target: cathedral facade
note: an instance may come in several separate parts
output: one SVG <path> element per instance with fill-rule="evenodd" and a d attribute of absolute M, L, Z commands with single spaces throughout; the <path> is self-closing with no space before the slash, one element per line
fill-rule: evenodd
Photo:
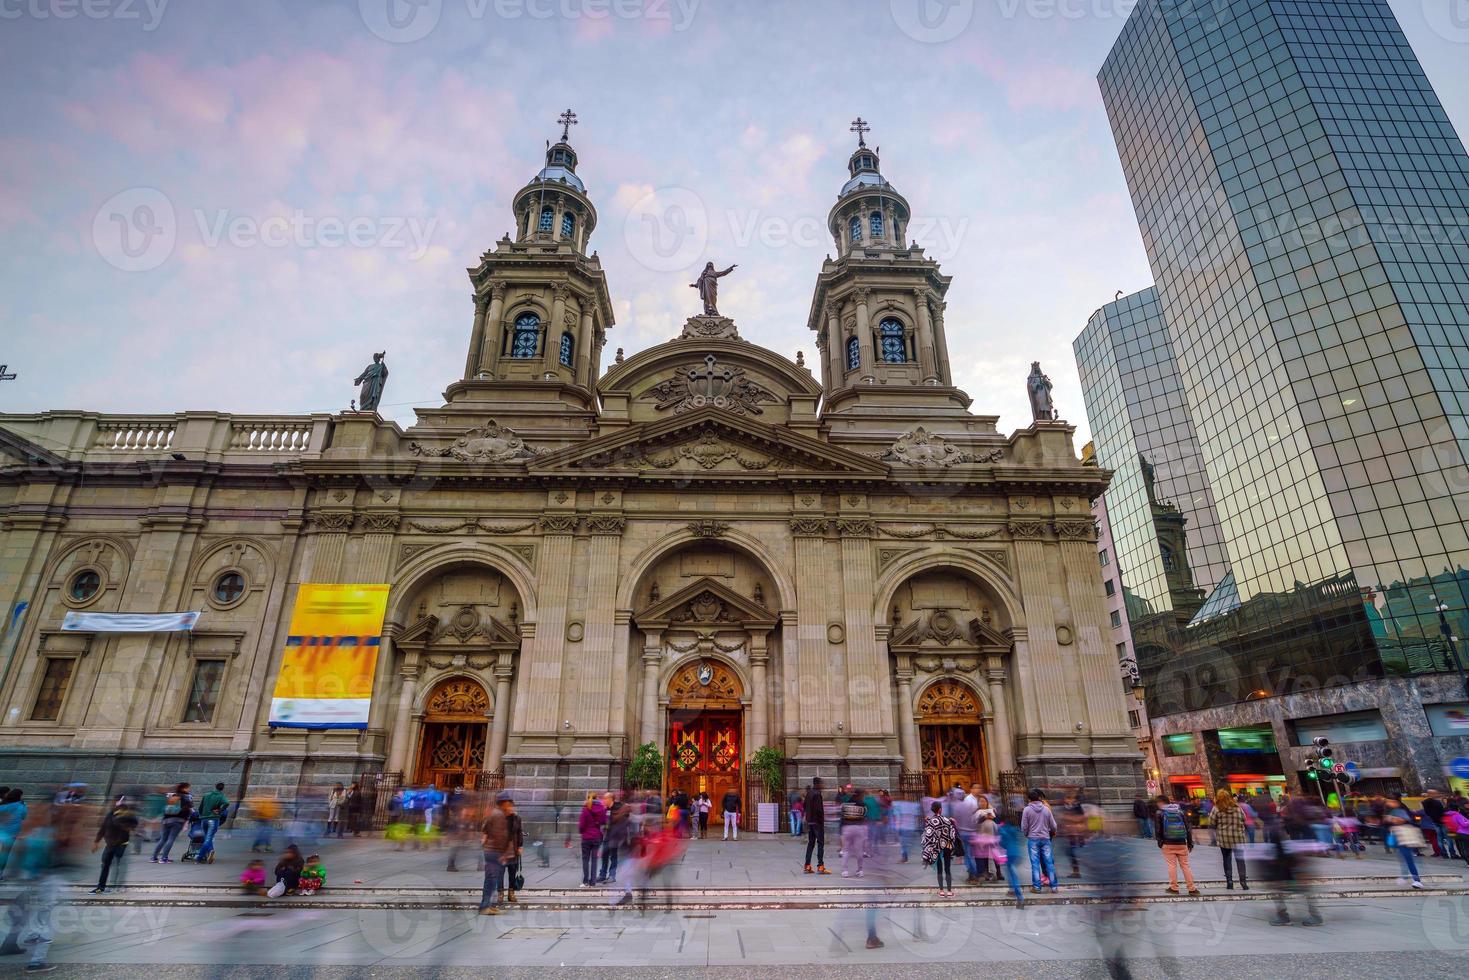
<path fill-rule="evenodd" d="M 808 322 L 819 355 L 812 366 L 749 343 L 717 308 L 717 271 L 700 280 L 704 309 L 672 340 L 601 367 L 614 316 L 607 279 L 590 245 L 598 217 L 565 137 L 512 202 L 515 227 L 469 269 L 474 310 L 463 374 L 406 430 L 368 410 L 316 416 L 111 416 L 69 411 L 0 416 L 0 596 L 9 615 L 0 649 L 0 770 L 12 786 L 79 778 L 99 788 L 183 779 L 269 793 L 385 772 L 404 782 L 514 787 L 520 798 L 561 800 L 622 783 L 629 758 L 645 742 L 659 749 L 665 789 L 744 789 L 746 763 L 763 746 L 783 752 L 790 786 L 816 775 L 912 792 L 966 785 L 1081 787 L 1114 806 L 1139 793 L 1143 776 L 1110 634 L 1089 507 L 1108 475 L 1077 460 L 1070 425 L 1045 417 L 1007 436 L 951 382 L 944 311 L 950 280 L 906 235 L 910 209 L 861 140 L 828 221 L 836 251 L 818 271 Z M 311 583 L 387 583 L 391 589 L 365 730 L 297 730 L 270 725 L 270 702 L 297 589 Z M 191 632 L 109 633 L 61 629 L 67 612 L 162 612 L 203 610 Z"/>

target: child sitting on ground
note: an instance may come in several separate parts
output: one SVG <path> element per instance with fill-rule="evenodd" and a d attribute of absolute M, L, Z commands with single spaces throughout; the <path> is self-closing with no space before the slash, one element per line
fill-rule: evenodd
<path fill-rule="evenodd" d="M 314 854 L 309 857 L 300 877 L 299 891 L 300 895 L 312 895 L 324 887 L 326 879 L 326 873 L 319 855 Z"/>
<path fill-rule="evenodd" d="M 262 860 L 256 859 L 250 861 L 240 877 L 243 893 L 251 895 L 260 895 L 266 892 L 265 880 L 265 866 Z"/>

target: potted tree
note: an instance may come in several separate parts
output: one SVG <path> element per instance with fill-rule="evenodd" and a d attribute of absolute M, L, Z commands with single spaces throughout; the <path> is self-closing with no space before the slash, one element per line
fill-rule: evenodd
<path fill-rule="evenodd" d="M 662 755 L 654 743 L 648 742 L 638 746 L 626 770 L 626 782 L 635 789 L 644 790 L 661 789 L 664 765 Z"/>
<path fill-rule="evenodd" d="M 770 832 L 779 832 L 780 804 L 784 787 L 784 769 L 785 757 L 779 749 L 768 745 L 757 750 L 747 763 L 748 771 L 764 790 L 766 800 L 757 804 L 757 815 L 769 814 L 770 820 L 757 820 L 757 830 L 763 824 L 772 828 Z"/>

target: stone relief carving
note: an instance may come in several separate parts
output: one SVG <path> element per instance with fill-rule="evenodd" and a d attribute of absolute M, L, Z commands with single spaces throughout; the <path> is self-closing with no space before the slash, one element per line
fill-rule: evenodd
<path fill-rule="evenodd" d="M 1092 521 L 1082 520 L 1073 520 L 1071 521 L 1058 521 L 1054 523 L 1055 532 L 1059 538 L 1077 540 L 1092 540 L 1095 530 L 1095 525 Z"/>
<path fill-rule="evenodd" d="M 796 518 L 791 520 L 790 525 L 793 535 L 798 536 L 819 536 L 824 535 L 829 524 L 828 520 L 824 518 Z"/>
<path fill-rule="evenodd" d="M 413 455 L 424 457 L 448 457 L 467 462 L 495 463 L 531 459 L 540 454 L 529 447 L 513 430 L 493 422 L 484 425 L 470 429 L 448 446 L 439 448 L 427 448 L 417 442 L 410 442 L 409 450 Z"/>
<path fill-rule="evenodd" d="M 539 519 L 539 529 L 544 533 L 575 533 L 579 518 L 574 515 L 546 515 Z"/>
<path fill-rule="evenodd" d="M 626 522 L 624 518 L 613 516 L 600 516 L 590 516 L 586 520 L 587 529 L 591 534 L 612 535 L 619 535 L 623 533 Z"/>
<path fill-rule="evenodd" d="M 351 527 L 353 520 L 353 514 L 349 511 L 318 511 L 310 514 L 310 522 L 312 527 L 320 531 L 347 531 Z"/>
<path fill-rule="evenodd" d="M 745 456 L 736 448 L 724 442 L 712 431 L 706 431 L 693 443 L 679 447 L 672 456 L 658 458 L 644 454 L 642 461 L 656 468 L 669 470 L 681 460 L 689 460 L 705 470 L 711 470 L 727 460 L 732 460 L 743 469 L 752 471 L 764 469 L 771 465 L 773 460 L 769 458 L 760 459 Z"/>
<path fill-rule="evenodd" d="M 846 519 L 839 519 L 836 523 L 838 533 L 845 536 L 859 537 L 864 536 L 871 537 L 876 527 L 871 520 Z"/>
<path fill-rule="evenodd" d="M 931 433 L 920 424 L 899 437 L 888 449 L 868 455 L 881 461 L 899 463 L 911 466 L 934 466 L 945 467 L 965 463 L 986 463 L 998 461 L 1004 454 L 1002 448 L 981 454 L 974 454 L 960 449 L 941 435 Z"/>
<path fill-rule="evenodd" d="M 719 537 L 728 531 L 730 526 L 728 523 L 710 519 L 706 519 L 692 522 L 687 525 L 688 530 L 696 536 L 710 538 Z"/>
<path fill-rule="evenodd" d="M 1036 521 L 1017 521 L 1010 523 L 1009 528 L 1011 536 L 1017 539 L 1039 539 L 1044 537 L 1046 526 L 1044 522 Z"/>
<path fill-rule="evenodd" d="M 654 386 L 642 398 L 656 401 L 655 408 L 660 411 L 671 409 L 677 414 L 706 406 L 727 409 L 737 414 L 764 414 L 760 403 L 777 403 L 779 398 L 746 375 L 745 368 L 720 366 L 712 354 L 705 357 L 703 368 L 689 368 Z"/>
<path fill-rule="evenodd" d="M 473 519 L 439 524 L 430 522 L 408 521 L 408 527 L 424 533 L 435 534 L 447 534 L 464 530 L 472 534 L 478 532 L 497 535 L 520 533 L 538 525 L 538 520 L 530 520 L 516 525 L 489 525 Z"/>
<path fill-rule="evenodd" d="M 740 338 L 733 320 L 722 315 L 697 315 L 689 318 L 684 324 L 680 339 L 726 339 L 739 340 Z"/>
<path fill-rule="evenodd" d="M 370 532 L 395 532 L 399 526 L 401 518 L 396 514 L 369 513 L 360 515 L 363 529 Z"/>
<path fill-rule="evenodd" d="M 917 528 L 898 528 L 893 525 L 877 525 L 885 534 L 902 539 L 914 539 L 932 537 L 941 540 L 950 537 L 962 540 L 981 540 L 997 536 L 1003 532 L 1003 528 L 989 528 L 977 530 L 932 524 Z"/>

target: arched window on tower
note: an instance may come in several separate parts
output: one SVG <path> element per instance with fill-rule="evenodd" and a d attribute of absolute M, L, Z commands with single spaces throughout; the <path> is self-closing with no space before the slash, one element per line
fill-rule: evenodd
<path fill-rule="evenodd" d="M 850 219 L 849 227 L 850 241 L 858 244 L 861 240 L 861 222 L 860 217 L 854 216 Z"/>
<path fill-rule="evenodd" d="M 574 230 L 574 217 L 569 212 L 562 215 L 561 228 L 561 237 L 566 238 L 571 238 Z"/>
<path fill-rule="evenodd" d="M 552 207 L 546 206 L 541 210 L 538 227 L 539 231 L 548 233 L 553 230 L 554 213 Z"/>
<path fill-rule="evenodd" d="M 869 221 L 870 231 L 871 237 L 875 240 L 882 238 L 884 234 L 884 222 L 882 213 L 879 211 L 875 211 L 870 214 Z"/>
<path fill-rule="evenodd" d="M 880 360 L 885 363 L 905 363 L 909 360 L 904 326 L 899 320 L 890 317 L 882 320 L 878 327 L 879 354 Z"/>
<path fill-rule="evenodd" d="M 574 347 L 575 342 L 571 332 L 564 332 L 561 336 L 559 354 L 560 363 L 565 366 L 571 367 L 573 363 Z"/>
<path fill-rule="evenodd" d="M 516 359 L 531 359 L 537 357 L 539 349 L 540 319 L 535 313 L 523 313 L 515 320 L 509 357 Z"/>
<path fill-rule="evenodd" d="M 846 349 L 848 371 L 854 371 L 859 369 L 861 364 L 860 349 L 859 339 L 855 336 L 848 339 Z"/>

